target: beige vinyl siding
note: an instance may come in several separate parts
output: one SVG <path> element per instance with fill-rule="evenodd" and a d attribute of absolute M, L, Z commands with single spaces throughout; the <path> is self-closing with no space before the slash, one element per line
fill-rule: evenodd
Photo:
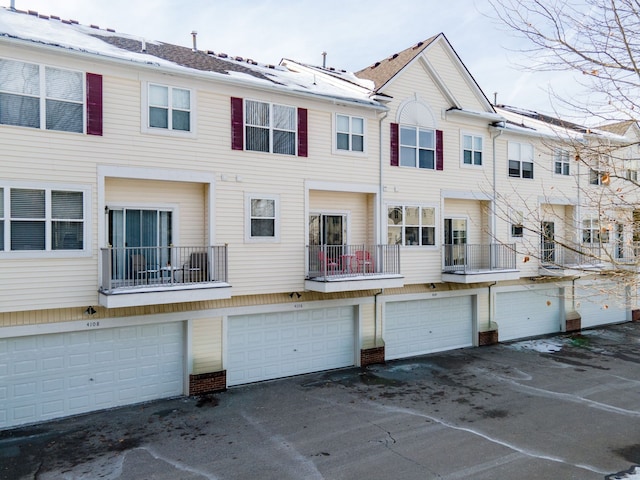
<path fill-rule="evenodd" d="M 364 304 L 359 306 L 360 314 L 360 324 L 361 344 L 361 348 L 372 348 L 379 345 L 375 345 L 375 337 L 377 333 L 379 339 L 381 335 L 380 331 L 376 331 L 376 327 L 375 323 L 376 319 L 376 305 L 372 303 L 370 304 Z M 378 306 L 379 312 L 380 310 L 380 306 Z"/>
<path fill-rule="evenodd" d="M 173 243 L 177 246 L 195 247 L 208 245 L 207 232 L 207 219 L 205 213 L 206 197 L 205 188 L 202 184 L 178 182 L 172 182 L 108 178 L 105 182 L 106 186 L 105 202 L 109 205 L 117 205 L 118 207 L 139 208 L 175 207 L 173 221 L 178 222 L 173 230 Z"/>
<path fill-rule="evenodd" d="M 372 224 L 373 220 L 373 213 L 370 208 L 369 195 L 363 194 L 343 192 L 319 191 L 311 191 L 309 194 L 309 211 L 312 213 L 344 213 L 348 215 L 348 231 L 349 239 L 346 241 L 351 244 L 363 244 L 372 240 L 373 228 Z"/>
<path fill-rule="evenodd" d="M 213 317 L 215 318 L 198 319 L 192 321 L 192 351 L 193 361 L 191 374 L 197 374 L 215 372 L 223 369 L 222 362 L 222 317 Z"/>

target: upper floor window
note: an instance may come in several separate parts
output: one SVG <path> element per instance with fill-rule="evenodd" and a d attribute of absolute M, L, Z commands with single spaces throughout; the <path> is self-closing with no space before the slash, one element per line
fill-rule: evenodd
<path fill-rule="evenodd" d="M 68 70 L 7 59 L 0 59 L 0 124 L 20 126 L 51 130 L 82 133 L 84 129 L 84 76 L 82 72 Z"/>
<path fill-rule="evenodd" d="M 511 210 L 510 215 L 510 225 L 511 223 L 510 232 L 512 238 L 522 238 L 524 229 L 523 230 L 524 215 L 522 211 Z"/>
<path fill-rule="evenodd" d="M 433 246 L 435 243 L 435 234 L 436 216 L 434 207 L 412 206 L 407 206 L 398 205 L 394 206 L 388 206 L 388 244 Z"/>
<path fill-rule="evenodd" d="M 246 100 L 245 107 L 246 149 L 256 151 L 293 155 L 296 155 L 296 109 L 293 107 L 250 100 Z"/>
<path fill-rule="evenodd" d="M 277 241 L 279 237 L 279 212 L 278 197 L 273 195 L 246 195 L 247 219 L 246 239 L 256 241 Z"/>
<path fill-rule="evenodd" d="M 236 150 L 247 150 L 294 155 L 301 157 L 308 157 L 307 109 L 231 97 L 231 149 Z"/>
<path fill-rule="evenodd" d="M 610 176 L 608 172 L 604 168 L 607 162 L 602 162 L 598 159 L 589 170 L 589 183 L 592 185 L 609 185 L 610 181 Z"/>
<path fill-rule="evenodd" d="M 192 109 L 191 90 L 154 84 L 149 84 L 148 89 L 148 128 L 188 132 L 192 131 Z"/>
<path fill-rule="evenodd" d="M 509 175 L 511 177 L 515 177 L 533 179 L 533 146 L 530 144 L 514 142 L 508 142 Z"/>
<path fill-rule="evenodd" d="M 639 177 L 638 174 L 638 170 L 640 170 L 640 160 L 638 159 L 637 146 L 632 150 L 630 149 L 627 153 L 625 161 L 626 179 L 632 181 L 637 182 Z"/>
<path fill-rule="evenodd" d="M 336 117 L 336 148 L 340 150 L 358 152 L 364 152 L 364 119 L 360 117 L 355 117 L 337 114 Z"/>
<path fill-rule="evenodd" d="M 583 219 L 583 243 L 592 244 L 605 243 L 609 243 L 609 229 L 602 226 L 598 217 L 587 217 Z"/>
<path fill-rule="evenodd" d="M 414 167 L 428 169 L 435 169 L 435 131 L 431 129 L 425 129 L 416 127 L 400 126 L 400 166 Z"/>
<path fill-rule="evenodd" d="M 559 149 L 554 149 L 554 170 L 555 174 L 564 175 L 570 175 L 570 166 L 569 153 L 567 150 Z"/>
<path fill-rule="evenodd" d="M 463 148 L 463 164 L 469 165 L 482 166 L 483 146 L 483 137 L 474 135 L 463 134 L 462 138 Z"/>
<path fill-rule="evenodd" d="M 85 195 L 83 191 L 62 190 L 35 188 L 8 188 L 0 188 L 0 251 L 25 251 L 80 250 L 84 250 L 85 206 Z"/>

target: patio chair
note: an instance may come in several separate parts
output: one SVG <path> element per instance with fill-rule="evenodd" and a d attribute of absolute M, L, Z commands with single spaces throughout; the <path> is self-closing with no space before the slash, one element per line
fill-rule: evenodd
<path fill-rule="evenodd" d="M 187 283 L 196 283 L 209 281 L 209 261 L 207 252 L 194 252 L 190 254 L 189 260 L 183 267 L 183 281 Z"/>
<path fill-rule="evenodd" d="M 322 273 L 327 272 L 331 272 L 335 273 L 339 268 L 339 264 L 335 260 L 326 257 L 325 251 L 320 250 L 318 253 L 318 258 L 320 266 L 320 270 Z"/>
<path fill-rule="evenodd" d="M 357 272 L 370 273 L 374 271 L 374 263 L 372 259 L 369 251 L 359 250 L 355 252 Z"/>

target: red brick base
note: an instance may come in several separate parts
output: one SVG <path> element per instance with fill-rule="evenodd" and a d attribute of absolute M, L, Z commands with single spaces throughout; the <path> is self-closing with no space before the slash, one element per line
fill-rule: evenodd
<path fill-rule="evenodd" d="M 226 390 L 226 370 L 222 371 L 191 375 L 189 377 L 189 395 L 198 395 L 222 391 Z"/>
<path fill-rule="evenodd" d="M 385 346 L 366 349 L 361 349 L 360 354 L 360 363 L 362 367 L 373 364 L 381 364 L 385 363 Z"/>
<path fill-rule="evenodd" d="M 565 331 L 570 332 L 581 331 L 581 315 L 576 312 L 572 312 L 567 315 L 566 320 L 566 326 Z"/>
<path fill-rule="evenodd" d="M 483 346 L 497 344 L 498 342 L 498 330 L 490 330 L 488 331 L 478 332 L 478 345 Z"/>
<path fill-rule="evenodd" d="M 640 309 L 635 309 L 631 311 L 632 319 L 632 321 L 637 322 L 639 322 L 640 320 Z"/>

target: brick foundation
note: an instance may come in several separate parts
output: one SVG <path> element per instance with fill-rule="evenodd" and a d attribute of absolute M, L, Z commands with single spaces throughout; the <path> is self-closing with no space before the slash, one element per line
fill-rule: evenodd
<path fill-rule="evenodd" d="M 640 322 L 640 309 L 635 309 L 631 311 L 631 317 L 632 321 L 636 322 Z"/>
<path fill-rule="evenodd" d="M 498 330 L 491 330 L 478 333 L 478 345 L 483 346 L 497 344 L 498 342 Z"/>
<path fill-rule="evenodd" d="M 566 323 L 565 332 L 575 332 L 581 330 L 581 317 L 579 313 L 575 312 L 569 312 L 566 317 Z"/>
<path fill-rule="evenodd" d="M 189 395 L 198 395 L 222 391 L 226 390 L 226 370 L 222 371 L 191 375 L 189 377 Z"/>
<path fill-rule="evenodd" d="M 385 363 L 385 346 L 366 349 L 361 349 L 360 354 L 360 363 L 362 367 L 373 364 L 381 364 Z"/>

